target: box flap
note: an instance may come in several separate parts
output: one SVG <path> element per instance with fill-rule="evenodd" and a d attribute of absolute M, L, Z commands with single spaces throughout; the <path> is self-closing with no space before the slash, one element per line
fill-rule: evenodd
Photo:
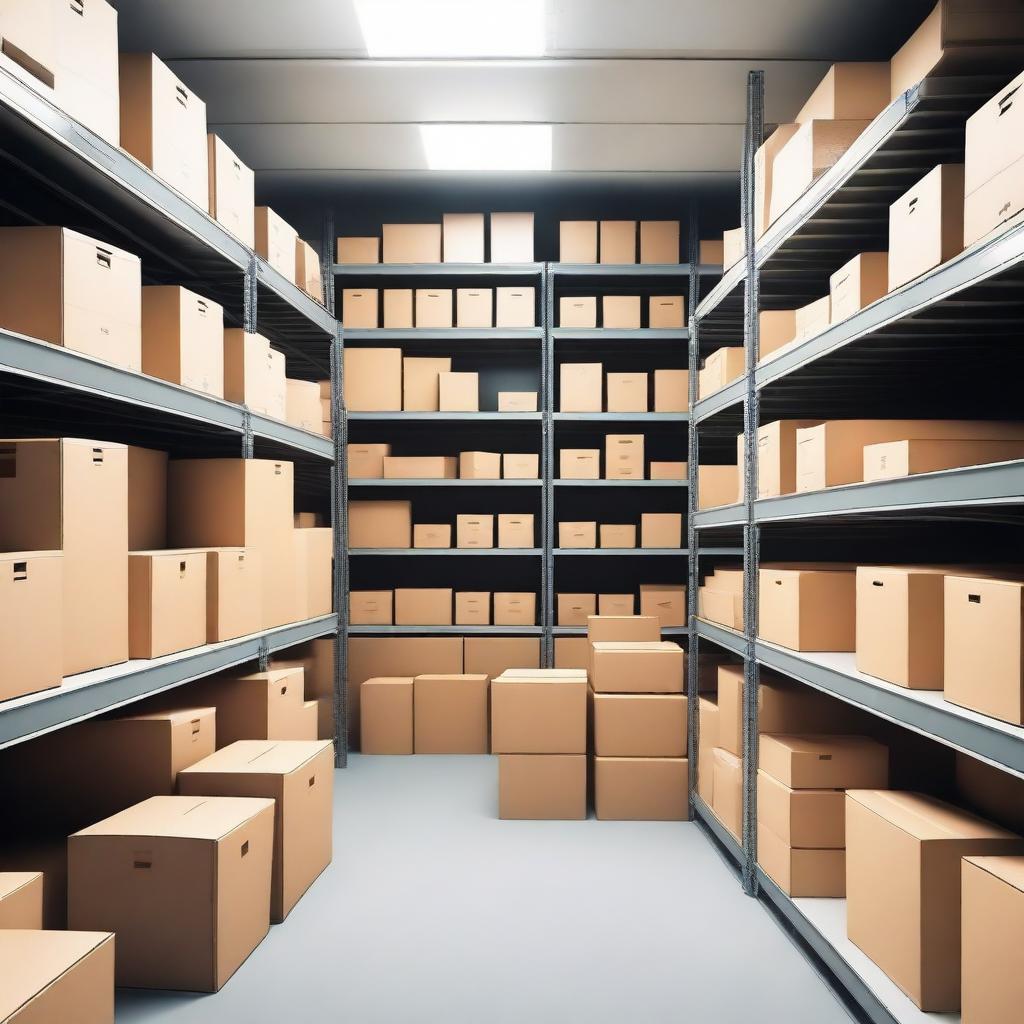
<path fill-rule="evenodd" d="M 299 769 L 332 745 L 331 741 L 283 740 L 238 740 L 184 769 L 184 773 L 192 774 L 213 773 L 285 775 Z"/>
<path fill-rule="evenodd" d="M 1015 888 L 1024 893 L 1024 856 L 978 856 L 965 858 L 966 862 L 979 868 L 1000 879 Z"/>
<path fill-rule="evenodd" d="M 819 735 L 807 734 L 794 735 L 782 734 L 762 734 L 761 745 L 777 746 L 792 754 L 827 755 L 836 752 L 860 751 L 872 748 L 886 750 L 883 744 L 864 736 L 823 734 Z"/>
<path fill-rule="evenodd" d="M 216 712 L 215 707 L 187 707 L 173 710 L 124 715 L 119 715 L 107 721 L 166 721 L 172 726 L 186 723 L 198 717 L 206 718 L 214 716 Z"/>
<path fill-rule="evenodd" d="M 0 902 L 37 879 L 42 879 L 42 872 L 36 871 L 0 871 Z"/>
<path fill-rule="evenodd" d="M 987 839 L 1014 839 L 1014 833 L 977 817 L 948 803 L 920 793 L 879 790 L 847 790 L 847 796 L 913 837 L 921 841 Z"/>
<path fill-rule="evenodd" d="M 678 643 L 668 641 L 595 641 L 591 643 L 595 651 L 645 652 L 658 651 L 678 651 L 682 650 Z"/>
<path fill-rule="evenodd" d="M 74 836 L 136 836 L 219 840 L 266 808 L 273 808 L 274 800 L 256 798 L 222 797 L 155 796 L 77 832 Z"/>

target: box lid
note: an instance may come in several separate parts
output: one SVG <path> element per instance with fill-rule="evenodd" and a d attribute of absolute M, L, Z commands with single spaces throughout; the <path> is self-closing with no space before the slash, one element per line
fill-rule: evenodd
<path fill-rule="evenodd" d="M 966 862 L 1000 879 L 1015 888 L 1024 893 L 1024 856 L 979 856 L 964 858 Z"/>
<path fill-rule="evenodd" d="M 38 879 L 42 879 L 42 872 L 36 871 L 0 871 L 0 901 L 8 897 Z"/>
<path fill-rule="evenodd" d="M 847 796 L 919 841 L 989 839 L 1014 839 L 1015 834 L 952 805 L 924 794 L 901 791 L 875 790 L 847 790 Z"/>
<path fill-rule="evenodd" d="M 332 746 L 332 742 L 328 740 L 238 740 L 184 769 L 185 774 L 208 773 L 286 775 L 301 768 L 310 761 Z"/>
<path fill-rule="evenodd" d="M 240 797 L 210 797 L 154 796 L 75 833 L 73 837 L 96 836 L 135 836 L 219 840 L 264 810 L 274 808 L 274 800 Z"/>
<path fill-rule="evenodd" d="M 587 680 L 587 673 L 586 669 L 569 668 L 554 668 L 550 669 L 532 668 L 506 668 L 500 675 L 491 681 L 495 682 L 502 680 L 518 679 L 545 680 Z"/>
<path fill-rule="evenodd" d="M 587 686 L 587 676 L 585 672 L 561 676 L 547 676 L 539 673 L 527 674 L 516 676 L 503 676 L 492 679 L 492 686 L 514 685 L 518 686 L 527 685 L 568 685 Z"/>
<path fill-rule="evenodd" d="M 887 752 L 887 748 L 882 744 L 866 736 L 835 734 L 762 734 L 760 746 L 763 753 L 766 749 L 770 756 L 796 755 L 826 756 L 836 753 L 855 753 L 863 751 L 872 751 Z M 722 670 L 732 666 L 721 666 Z"/>
<path fill-rule="evenodd" d="M 644 652 L 679 651 L 683 650 L 678 643 L 668 641 L 595 641 L 591 643 L 595 651 Z"/>
<path fill-rule="evenodd" d="M 166 711 L 156 711 L 145 713 L 118 715 L 114 718 L 105 721 L 165 721 L 174 726 L 187 723 L 198 717 L 206 718 L 214 716 L 217 710 L 213 707 L 204 707 L 200 706 L 175 709 Z"/>

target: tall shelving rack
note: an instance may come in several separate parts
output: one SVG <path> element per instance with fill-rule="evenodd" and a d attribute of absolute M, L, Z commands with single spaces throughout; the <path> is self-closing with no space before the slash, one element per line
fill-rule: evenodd
<path fill-rule="evenodd" d="M 764 73 L 752 71 L 748 84 L 748 109 L 741 181 L 741 206 L 747 252 L 693 311 L 691 359 L 723 343 L 746 345 L 746 373 L 728 387 L 700 401 L 692 389 L 691 467 L 709 450 L 708 462 L 729 461 L 737 433 L 745 431 L 745 502 L 698 511 L 695 507 L 695 478 L 691 477 L 690 549 L 699 538 L 743 535 L 745 630 L 735 631 L 700 619 L 696 611 L 700 566 L 692 564 L 690 598 L 691 652 L 689 675 L 691 753 L 699 745 L 697 651 L 708 642 L 741 659 L 744 666 L 744 839 L 739 844 L 694 791 L 691 795 L 694 816 L 713 836 L 740 874 L 746 891 L 762 900 L 815 962 L 857 1019 L 883 1024 L 932 1021 L 937 1015 L 923 1013 L 845 937 L 845 900 L 790 899 L 756 864 L 757 687 L 761 666 L 777 671 L 886 721 L 1024 778 L 1024 730 L 946 702 L 938 692 L 908 690 L 856 672 L 853 654 L 806 654 L 757 639 L 757 571 L 763 546 L 770 544 L 791 559 L 835 542 L 867 561 L 865 545 L 879 545 L 884 557 L 892 533 L 908 550 L 897 562 L 934 560 L 934 540 L 955 531 L 976 550 L 984 549 L 987 532 L 1018 531 L 1024 520 L 1024 460 L 966 468 L 757 500 L 756 425 L 782 418 L 997 416 L 1019 416 L 1019 341 L 1024 312 L 1019 296 L 1024 279 L 1024 225 L 1011 225 L 809 340 L 794 344 L 765 362 L 758 362 L 758 310 L 794 308 L 828 293 L 828 276 L 859 252 L 887 249 L 888 205 L 939 162 L 963 162 L 964 120 L 1006 83 L 1001 78 L 928 79 L 898 98 L 878 116 L 844 156 L 755 241 L 753 234 L 753 156 L 762 139 Z M 696 786 L 697 758 L 691 755 L 691 788 Z"/>

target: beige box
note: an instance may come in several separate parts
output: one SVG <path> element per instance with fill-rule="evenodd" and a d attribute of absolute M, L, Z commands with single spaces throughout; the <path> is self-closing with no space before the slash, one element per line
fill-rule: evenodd
<path fill-rule="evenodd" d="M 382 229 L 382 240 L 383 264 L 435 264 L 441 262 L 442 237 L 442 228 L 440 224 L 383 224 Z"/>
<path fill-rule="evenodd" d="M 641 324 L 641 304 L 639 295 L 603 295 L 602 300 L 602 324 L 603 328 L 620 329 L 639 329 Z"/>
<path fill-rule="evenodd" d="M 573 668 L 586 670 L 589 663 L 589 640 L 585 637 L 556 637 L 554 647 L 554 660 L 555 668 Z"/>
<path fill-rule="evenodd" d="M 414 753 L 414 733 L 413 710 L 414 681 L 412 677 L 384 677 L 365 680 L 361 686 L 361 751 L 365 754 L 408 755 Z"/>
<path fill-rule="evenodd" d="M 422 674 L 415 677 L 413 703 L 415 752 L 422 754 L 484 754 L 489 752 L 488 706 L 489 678 L 482 674 Z"/>
<path fill-rule="evenodd" d="M 595 817 L 600 820 L 688 821 L 688 761 L 683 757 L 612 757 L 596 756 L 594 760 Z"/>
<path fill-rule="evenodd" d="M 563 521 L 558 523 L 558 547 L 563 548 L 595 548 L 597 544 L 597 523 L 592 521 Z"/>
<path fill-rule="evenodd" d="M 451 372 L 452 359 L 448 357 L 413 357 L 403 356 L 402 361 L 402 408 L 406 411 L 440 411 L 440 374 Z"/>
<path fill-rule="evenodd" d="M 531 592 L 495 592 L 493 596 L 493 613 L 494 625 L 527 625 L 531 626 L 536 625 L 536 594 Z"/>
<path fill-rule="evenodd" d="M 377 237 L 348 237 L 337 237 L 336 248 L 337 263 L 342 264 L 354 264 L 358 265 L 375 264 L 380 263 L 380 250 L 381 240 Z"/>
<path fill-rule="evenodd" d="M 712 807 L 715 814 L 737 841 L 741 841 L 743 829 L 743 762 L 741 758 L 716 746 L 712 752 L 712 762 L 713 778 L 712 786 L 713 802 Z"/>
<path fill-rule="evenodd" d="M 209 185 L 206 104 L 185 86 L 154 53 L 120 53 L 118 73 L 119 94 L 120 146 L 203 211 L 209 210 Z"/>
<path fill-rule="evenodd" d="M 641 548 L 682 548 L 682 513 L 641 513 Z"/>
<path fill-rule="evenodd" d="M 219 548 L 206 551 L 206 642 L 213 643 L 258 633 L 262 627 L 262 606 L 259 596 L 262 592 L 262 570 L 257 552 L 242 548 Z"/>
<path fill-rule="evenodd" d="M 803 790 L 833 789 L 884 788 L 888 785 L 888 748 L 869 737 L 849 735 L 794 735 L 762 733 L 759 740 L 759 768 L 789 788 Z"/>
<path fill-rule="evenodd" d="M 499 212 L 490 214 L 490 262 L 502 264 L 517 263 L 529 263 L 534 261 L 534 214 L 530 212 Z"/>
<path fill-rule="evenodd" d="M 500 754 L 499 759 L 499 819 L 584 820 L 587 813 L 587 758 L 585 754 Z"/>
<path fill-rule="evenodd" d="M 533 637 L 491 637 L 465 636 L 464 641 L 464 671 L 474 673 L 482 673 L 493 679 L 511 667 L 518 667 L 522 669 L 540 669 L 540 639 Z"/>
<path fill-rule="evenodd" d="M 683 481 L 687 479 L 687 462 L 671 462 L 651 461 L 649 467 L 649 478 L 653 480 L 661 479 Z"/>
<path fill-rule="evenodd" d="M 371 411 L 400 411 L 402 407 L 402 350 L 398 348 L 360 348 L 346 347 L 344 351 L 344 398 L 348 412 Z"/>
<path fill-rule="evenodd" d="M 6 0 L 0 12 L 0 68 L 52 99 L 58 65 L 58 53 L 56 23 L 57 5 L 41 5 L 29 0 Z"/>
<path fill-rule="evenodd" d="M 637 225 L 636 221 L 618 220 L 601 220 L 600 225 L 600 264 L 635 264 L 637 260 Z"/>
<path fill-rule="evenodd" d="M 469 412 L 479 411 L 479 374 L 475 372 L 442 372 L 439 377 L 440 411 Z"/>
<path fill-rule="evenodd" d="M 295 528 L 293 535 L 295 590 L 296 597 L 293 618 L 297 620 L 310 619 L 333 612 L 333 531 L 330 527 L 312 528 Z"/>
<path fill-rule="evenodd" d="M 796 335 L 795 339 L 798 343 L 812 338 L 826 330 L 830 323 L 830 296 L 825 296 L 795 310 Z"/>
<path fill-rule="evenodd" d="M 760 769 L 757 775 L 757 813 L 759 825 L 770 831 L 786 846 L 807 850 L 845 848 L 845 791 L 841 789 L 792 789 Z"/>
<path fill-rule="evenodd" d="M 644 479 L 645 468 L 644 451 L 644 434 L 608 434 L 605 440 L 605 479 Z"/>
<path fill-rule="evenodd" d="M 830 276 L 830 322 L 836 324 L 888 294 L 888 252 L 870 252 L 859 254 Z"/>
<path fill-rule="evenodd" d="M 455 593 L 455 625 L 490 625 L 490 592 L 484 591 L 479 592 L 461 591 Z"/>
<path fill-rule="evenodd" d="M 801 124 L 816 119 L 832 120 L 859 119 L 870 121 L 889 104 L 889 62 L 846 62 L 834 64 L 829 70 L 798 113 L 796 119 Z"/>
<path fill-rule="evenodd" d="M 648 301 L 648 327 L 655 329 L 681 329 L 685 327 L 685 297 L 681 295 L 667 296 L 657 296 L 651 295 Z"/>
<path fill-rule="evenodd" d="M 319 386 L 316 382 L 286 378 L 286 419 L 290 424 L 315 433 L 319 432 L 322 421 L 322 409 Z"/>
<path fill-rule="evenodd" d="M 585 754 L 587 750 L 587 714 L 588 688 L 586 678 L 580 674 L 572 677 L 549 670 L 524 671 L 494 679 L 491 685 L 491 748 L 496 754 Z"/>
<path fill-rule="evenodd" d="M 461 548 L 480 548 L 489 549 L 494 548 L 494 515 L 458 514 L 456 518 L 456 547 Z"/>
<path fill-rule="evenodd" d="M 808 420 L 779 420 L 758 427 L 758 499 L 793 493 L 797 490 L 797 431 L 816 426 L 818 421 Z"/>
<path fill-rule="evenodd" d="M 558 626 L 585 626 L 589 617 L 596 614 L 596 594 L 564 593 L 556 594 L 557 622 Z"/>
<path fill-rule="evenodd" d="M 59 686 L 63 676 L 61 651 L 63 595 L 62 551 L 20 552 L 0 554 L 0 685 L 0 701 Z"/>
<path fill-rule="evenodd" d="M 168 457 L 166 452 L 131 446 L 127 446 L 128 540 L 129 550 L 147 550 L 167 547 L 167 477 Z"/>
<path fill-rule="evenodd" d="M 678 264 L 680 260 L 680 226 L 678 220 L 663 220 L 659 221 L 640 221 L 640 264 Z"/>
<path fill-rule="evenodd" d="M 472 451 L 465 451 L 459 453 L 459 479 L 500 479 L 502 457 L 500 453 Z"/>
<path fill-rule="evenodd" d="M 524 392 L 518 392 L 498 391 L 498 412 L 536 412 L 538 404 L 537 392 L 530 391 Z"/>
<path fill-rule="evenodd" d="M 562 363 L 559 367 L 560 378 L 559 393 L 559 409 L 563 412 L 603 412 L 602 392 L 603 382 L 603 363 Z"/>
<path fill-rule="evenodd" d="M 295 282 L 299 288 L 322 305 L 324 301 L 323 288 L 319 255 L 307 241 L 297 238 L 295 249 Z"/>
<path fill-rule="evenodd" d="M 637 529 L 635 524 L 600 524 L 599 536 L 601 548 L 612 548 L 631 549 L 636 548 Z"/>
<path fill-rule="evenodd" d="M 863 478 L 865 482 L 890 479 L 954 468 L 1013 460 L 1024 458 L 1024 441 L 990 441 L 926 440 L 918 439 L 882 443 L 864 446 Z"/>
<path fill-rule="evenodd" d="M 891 291 L 935 268 L 961 252 L 964 244 L 964 166 L 959 164 L 941 164 L 934 168 L 890 206 L 889 231 L 888 287 Z"/>
<path fill-rule="evenodd" d="M 586 297 L 576 296 L 562 296 L 559 300 L 559 327 L 564 328 L 588 329 L 597 328 L 597 299 L 593 296 Z"/>
<path fill-rule="evenodd" d="M 796 310 L 762 310 L 759 315 L 759 362 L 763 362 L 796 340 Z"/>
<path fill-rule="evenodd" d="M 564 479 L 586 479 L 595 480 L 600 479 L 600 449 L 561 449 L 559 453 L 559 478 Z"/>
<path fill-rule="evenodd" d="M 289 281 L 294 283 L 296 275 L 296 246 L 298 239 L 297 231 L 270 207 L 258 205 L 255 209 L 255 247 L 257 254 Z"/>
<path fill-rule="evenodd" d="M 628 694 L 596 693 L 593 697 L 593 721 L 594 753 L 599 757 L 653 757 L 680 758 L 686 756 L 686 716 L 687 698 L 681 694 Z"/>
<path fill-rule="evenodd" d="M 745 349 L 741 346 L 726 346 L 718 349 L 706 357 L 704 368 L 699 375 L 699 398 L 705 398 L 726 386 L 732 381 L 742 376 L 745 370 Z"/>
<path fill-rule="evenodd" d="M 681 627 L 687 625 L 686 598 L 686 589 L 684 585 L 662 584 L 640 584 L 640 614 L 644 616 L 655 616 L 658 620 L 660 627 Z"/>
<path fill-rule="evenodd" d="M 759 613 L 758 636 L 762 639 L 793 650 L 814 651 L 853 652 L 855 648 L 856 571 L 851 567 L 842 566 L 831 569 L 764 567 L 759 568 Z"/>
<path fill-rule="evenodd" d="M 775 157 L 797 132 L 801 125 L 797 123 L 784 123 L 779 125 L 756 151 L 754 162 L 754 187 L 755 191 L 754 222 L 755 237 L 759 240 L 772 221 L 771 202 Z"/>
<path fill-rule="evenodd" d="M 348 288 L 342 290 L 342 320 L 345 327 L 349 329 L 375 329 L 380 326 L 379 315 L 379 290 L 375 288 Z"/>
<path fill-rule="evenodd" d="M 272 349 L 266 337 L 232 328 L 223 332 L 224 397 L 231 402 L 248 405 L 251 411 L 284 420 L 287 408 L 285 362 L 283 355 Z"/>
<path fill-rule="evenodd" d="M 24 872 L 13 872 L 1 871 L 0 876 L 0 931 L 15 929 L 28 930 L 41 930 L 43 926 L 43 875 L 40 871 Z"/>
<path fill-rule="evenodd" d="M 845 894 L 845 850 L 839 849 L 796 848 L 788 844 L 759 819 L 757 833 L 757 862 L 769 877 L 788 895 L 794 898 L 842 898 Z"/>
<path fill-rule="evenodd" d="M 444 329 L 453 328 L 453 289 L 423 288 L 416 288 L 415 293 L 415 322 L 417 328 Z"/>
<path fill-rule="evenodd" d="M 383 479 L 383 459 L 391 453 L 391 444 L 348 444 L 347 449 L 348 475 L 350 479 Z"/>
<path fill-rule="evenodd" d="M 254 171 L 245 165 L 221 138 L 213 134 L 207 134 L 208 151 L 209 197 L 208 213 L 251 250 L 255 248 L 255 228 Z"/>
<path fill-rule="evenodd" d="M 349 502 L 348 541 L 350 548 L 407 548 L 411 547 L 412 527 L 412 510 L 410 501 L 370 500 L 360 500 Z"/>
<path fill-rule="evenodd" d="M 413 289 L 406 288 L 402 289 L 383 289 L 383 328 L 388 329 L 412 329 L 414 325 L 414 310 Z"/>
<path fill-rule="evenodd" d="M 561 221 L 559 225 L 559 261 L 563 263 L 576 264 L 596 264 L 598 255 L 598 225 L 596 221 Z"/>
<path fill-rule="evenodd" d="M 206 603 L 206 551 L 162 551 L 158 552 L 132 552 L 129 557 L 129 658 L 150 659 L 201 646 L 207 642 Z"/>
<path fill-rule="evenodd" d="M 456 456 L 383 456 L 383 479 L 457 479 L 458 461 Z"/>
<path fill-rule="evenodd" d="M 456 292 L 456 326 L 460 328 L 475 328 L 490 329 L 494 324 L 493 299 L 493 289 L 487 288 L 458 288 Z"/>
<path fill-rule="evenodd" d="M 498 548 L 533 548 L 535 544 L 534 519 L 533 514 L 523 514 L 499 513 L 497 518 L 498 522 Z"/>
<path fill-rule="evenodd" d="M 590 642 L 639 641 L 658 641 L 660 637 L 660 626 L 656 617 L 636 615 L 619 617 L 603 616 L 590 617 L 587 624 L 587 637 Z"/>
<path fill-rule="evenodd" d="M 648 373 L 607 373 L 607 411 L 612 412 L 648 412 Z"/>
<path fill-rule="evenodd" d="M 366 591 L 358 591 L 354 590 L 350 592 L 349 607 L 349 622 L 354 625 L 391 625 L 393 620 L 393 594 L 392 590 Z"/>
<path fill-rule="evenodd" d="M 699 699 L 699 748 L 697 762 L 698 767 L 697 784 L 697 793 L 709 808 L 713 806 L 713 790 L 715 761 L 713 752 L 716 746 L 717 718 L 718 712 L 717 706 L 711 698 L 701 695 Z"/>
<path fill-rule="evenodd" d="M 635 614 L 635 598 L 632 593 L 622 594 L 614 594 L 604 593 L 598 595 L 598 604 L 597 611 L 599 616 L 631 616 Z"/>
<path fill-rule="evenodd" d="M 680 693 L 684 691 L 685 653 L 678 644 L 666 641 L 595 641 L 591 633 L 592 645 L 590 667 L 590 684 L 595 693 Z"/>
<path fill-rule="evenodd" d="M 443 263 L 484 263 L 484 215 L 480 213 L 444 213 L 442 219 Z"/>
<path fill-rule="evenodd" d="M 394 617 L 396 625 L 452 625 L 452 588 L 396 588 L 394 592 Z"/>
<path fill-rule="evenodd" d="M 744 232 L 742 228 L 735 228 L 723 231 L 722 246 L 724 270 L 728 270 L 745 256 L 745 243 Z"/>
<path fill-rule="evenodd" d="M 496 292 L 496 327 L 513 329 L 534 327 L 536 323 L 535 300 L 535 292 L 533 287 L 497 287 Z"/>

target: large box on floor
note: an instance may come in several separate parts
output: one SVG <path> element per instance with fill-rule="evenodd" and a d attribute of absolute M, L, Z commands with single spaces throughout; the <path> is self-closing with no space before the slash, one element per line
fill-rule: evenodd
<path fill-rule="evenodd" d="M 595 816 L 600 820 L 655 820 L 678 821 L 688 820 L 688 761 L 681 757 L 615 757 L 595 756 L 594 763 Z"/>
<path fill-rule="evenodd" d="M 0 930 L 13 929 L 43 929 L 43 876 L 40 871 L 22 872 L 8 872 L 0 871 Z"/>
<path fill-rule="evenodd" d="M 414 679 L 410 677 L 379 677 L 366 680 L 361 684 L 361 751 L 366 754 L 410 755 L 414 753 L 414 724 L 413 711 Z"/>
<path fill-rule="evenodd" d="M 635 642 L 660 641 L 660 626 L 658 617 L 650 615 L 637 615 L 621 616 L 600 615 L 587 617 L 587 639 L 591 642 L 616 642 L 620 641 Z"/>
<path fill-rule="evenodd" d="M 540 668 L 540 639 L 535 637 L 493 637 L 465 636 L 464 641 L 464 672 L 475 674 L 484 674 L 493 679 L 509 668 L 535 669 Z"/>
<path fill-rule="evenodd" d="M 207 137 L 208 147 L 209 202 L 209 214 L 251 250 L 255 248 L 255 225 L 254 172 L 242 162 L 220 137 L 210 133 Z"/>
<path fill-rule="evenodd" d="M 847 793 L 846 812 L 847 875 L 847 934 L 921 1010 L 954 1012 L 960 1008 L 961 980 L 961 895 L 959 883 L 961 857 L 984 855 L 1021 855 L 1024 851 L 1022 838 L 933 797 L 915 793 L 874 790 L 855 790 Z"/>
<path fill-rule="evenodd" d="M 596 756 L 612 758 L 683 758 L 687 752 L 687 725 L 686 716 L 687 698 L 682 694 L 638 694 L 594 693 L 593 698 L 593 745 Z"/>
<path fill-rule="evenodd" d="M 274 847 L 271 882 L 270 917 L 273 922 L 283 921 L 300 898 L 332 860 L 332 837 L 333 749 L 330 741 L 242 741 L 234 743 L 184 770 L 178 777 L 178 792 L 185 796 L 222 797 L 261 797 L 274 800 Z"/>
<path fill-rule="evenodd" d="M 115 935 L 100 931 L 43 931 L 15 929 L 0 929 L 0 1011 L 4 1021 L 21 1023 L 72 1022 L 76 1024 L 114 1024 Z"/>
<path fill-rule="evenodd" d="M 758 637 L 797 651 L 828 651 L 851 652 L 855 650 L 856 616 L 855 612 L 856 570 L 847 567 L 802 569 L 780 567 L 759 569 Z"/>
<path fill-rule="evenodd" d="M 147 286 L 142 289 L 142 370 L 147 374 L 217 397 L 224 397 L 224 332 L 222 307 L 181 286 Z"/>
<path fill-rule="evenodd" d="M 494 679 L 491 684 L 491 748 L 493 753 L 568 754 L 587 752 L 587 679 L 554 678 L 545 672 L 532 676 L 528 674 Z"/>
<path fill-rule="evenodd" d="M 119 58 L 120 127 L 120 146 L 203 211 L 209 210 L 209 190 L 206 105 L 153 53 L 120 53 Z"/>
<path fill-rule="evenodd" d="M 67 438 L 0 441 L 0 544 L 0 550 L 19 552 L 62 550 L 63 598 L 63 676 L 125 661 L 128 656 L 128 542 L 127 453 L 125 445 Z"/>
<path fill-rule="evenodd" d="M 417 675 L 414 680 L 414 740 L 416 753 L 465 754 L 488 753 L 488 705 L 489 681 L 486 675 L 457 673 L 449 675 L 431 674 Z"/>
<path fill-rule="evenodd" d="M 499 794 L 499 819 L 514 819 L 581 820 L 586 818 L 587 806 L 587 756 L 583 754 L 500 754 L 498 760 Z"/>
<path fill-rule="evenodd" d="M 43 552 L 20 552 L 0 554 L 0 702 L 16 697 L 61 685 L 63 675 L 61 641 L 63 614 L 63 554 L 59 551 Z"/>
<path fill-rule="evenodd" d="M 129 556 L 129 657 L 147 659 L 155 658 L 204 645 L 207 639 L 207 552 L 200 550 L 166 550 L 153 552 L 132 552 Z"/>
<path fill-rule="evenodd" d="M 790 845 L 759 819 L 757 833 L 757 861 L 768 876 L 774 880 L 784 893 L 795 898 L 842 898 L 845 894 L 845 851 L 840 848 L 801 848 Z"/>
<path fill-rule="evenodd" d="M 962 251 L 964 244 L 964 165 L 942 163 L 931 170 L 890 206 L 889 227 L 888 288 L 892 291 L 947 261 Z"/>
<path fill-rule="evenodd" d="M 110 930 L 120 936 L 115 978 L 119 986 L 207 991 L 218 991 L 269 931 L 272 859 L 274 843 L 274 800 L 251 798 L 164 796 L 152 798 L 70 836 L 68 842 L 69 880 L 68 903 L 69 927 Z"/>

